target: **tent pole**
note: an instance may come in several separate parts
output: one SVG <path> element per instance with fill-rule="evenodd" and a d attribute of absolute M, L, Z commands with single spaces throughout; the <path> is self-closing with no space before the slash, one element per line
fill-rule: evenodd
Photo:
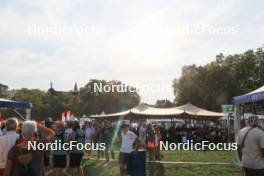
<path fill-rule="evenodd" d="M 231 142 L 231 130 L 230 126 L 231 124 L 230 123 L 231 113 L 228 113 L 227 126 L 228 124 L 228 142 Z"/>
<path fill-rule="evenodd" d="M 26 119 L 22 116 L 24 115 L 22 115 L 15 109 L 12 110 L 23 120 L 24 120 Z"/>
<path fill-rule="evenodd" d="M 237 137 L 237 134 L 240 129 L 241 117 L 241 105 L 235 105 L 235 117 L 234 121 L 235 119 L 234 123 L 234 127 L 235 137 Z"/>
<path fill-rule="evenodd" d="M 31 109 L 26 109 L 26 120 L 30 120 L 31 118 Z"/>

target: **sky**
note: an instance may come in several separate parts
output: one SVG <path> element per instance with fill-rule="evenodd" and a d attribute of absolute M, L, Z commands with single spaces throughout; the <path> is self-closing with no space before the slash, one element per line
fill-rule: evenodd
<path fill-rule="evenodd" d="M 79 87 L 83 86 L 91 79 L 119 80 L 127 84 L 149 87 L 158 87 L 167 86 L 170 90 L 162 91 L 149 91 L 145 89 L 139 92 L 143 102 L 150 103 L 155 103 L 157 99 L 168 99 L 173 101 L 174 97 L 172 87 L 173 78 L 180 78 L 182 66 L 192 64 L 203 65 L 215 59 L 216 55 L 220 53 L 226 55 L 244 52 L 249 49 L 256 49 L 263 46 L 264 42 L 264 1 L 259 0 L 133 0 L 35 0 L 0 0 L 0 82 L 14 89 L 25 87 L 46 90 L 50 87 L 50 81 L 56 90 L 72 90 L 76 81 Z"/>

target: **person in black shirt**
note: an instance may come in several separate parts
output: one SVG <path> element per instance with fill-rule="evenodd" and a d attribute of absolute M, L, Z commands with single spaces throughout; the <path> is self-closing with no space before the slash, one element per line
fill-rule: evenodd
<path fill-rule="evenodd" d="M 113 142 L 111 142 L 115 140 L 113 140 L 114 132 L 114 128 L 112 126 L 110 121 L 105 121 L 105 125 L 102 130 L 102 142 L 105 143 L 106 146 L 105 151 L 105 155 L 107 163 L 109 160 L 109 151 L 111 154 L 112 159 L 114 159 Z"/>

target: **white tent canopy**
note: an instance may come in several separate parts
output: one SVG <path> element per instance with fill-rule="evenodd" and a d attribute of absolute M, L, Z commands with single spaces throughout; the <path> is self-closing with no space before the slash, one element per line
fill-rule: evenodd
<path fill-rule="evenodd" d="M 110 114 L 94 115 L 89 116 L 92 118 L 101 118 L 112 117 L 125 116 L 131 114 L 135 115 L 154 116 L 161 116 L 166 117 L 170 116 L 170 117 L 174 116 L 178 116 L 183 114 L 187 114 L 192 116 L 209 117 L 209 118 L 216 117 L 221 117 L 225 115 L 226 114 L 215 112 L 209 111 L 195 106 L 190 103 L 188 103 L 184 105 L 179 107 L 165 108 L 159 108 L 151 107 L 147 105 L 143 104 L 141 104 L 136 107 L 126 111 L 115 113 Z"/>
<path fill-rule="evenodd" d="M 209 111 L 198 107 L 191 104 L 192 103 L 188 103 L 182 106 L 176 108 L 178 109 L 181 110 L 183 110 L 186 114 L 191 115 L 198 116 L 213 117 L 221 117 L 225 115 L 225 114 L 222 113 Z"/>
<path fill-rule="evenodd" d="M 175 108 L 156 108 L 152 107 L 142 104 L 140 104 L 140 105 L 134 108 L 133 108 L 130 110 L 132 114 L 140 115 L 153 116 L 175 116 L 183 114 L 185 112 L 182 110 L 180 110 L 174 107 Z"/>
<path fill-rule="evenodd" d="M 98 118 L 111 117 L 124 116 L 129 114 L 130 112 L 130 110 L 125 111 L 116 113 L 108 114 L 95 115 L 91 115 L 90 118 Z"/>

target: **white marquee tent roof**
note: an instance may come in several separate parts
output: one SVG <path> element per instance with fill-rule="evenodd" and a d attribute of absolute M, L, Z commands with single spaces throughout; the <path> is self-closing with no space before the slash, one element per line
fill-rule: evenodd
<path fill-rule="evenodd" d="M 225 114 L 222 113 L 209 111 L 195 106 L 190 103 L 188 103 L 184 105 L 179 107 L 165 108 L 157 108 L 148 106 L 144 104 L 141 104 L 136 107 L 126 111 L 115 113 L 110 114 L 92 115 L 89 117 L 94 118 L 99 118 L 112 117 L 125 116 L 131 114 L 137 115 L 154 116 L 176 116 L 180 115 L 185 114 L 193 116 L 206 117 L 221 117 L 225 115 Z"/>
<path fill-rule="evenodd" d="M 191 104 L 192 103 L 188 103 L 182 106 L 176 108 L 182 110 L 187 114 L 197 116 L 213 117 L 220 117 L 225 116 L 225 114 L 217 112 L 209 111 L 198 107 Z"/>

